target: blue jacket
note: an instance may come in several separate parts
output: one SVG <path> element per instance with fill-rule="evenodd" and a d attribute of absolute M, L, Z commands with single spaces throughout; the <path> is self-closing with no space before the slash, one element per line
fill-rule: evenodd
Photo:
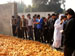
<path fill-rule="evenodd" d="M 38 19 L 35 20 L 41 24 L 37 24 L 37 29 L 42 29 L 43 19 L 41 18 L 40 20 Z"/>

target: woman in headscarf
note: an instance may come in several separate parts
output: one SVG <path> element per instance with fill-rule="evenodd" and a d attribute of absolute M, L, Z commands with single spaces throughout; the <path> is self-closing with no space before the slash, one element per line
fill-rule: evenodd
<path fill-rule="evenodd" d="M 54 39 L 53 44 L 53 46 L 52 44 L 53 48 L 59 49 L 61 45 L 62 34 L 63 28 L 63 18 L 64 14 L 60 14 L 58 19 L 56 21 L 54 25 L 54 34 L 53 39 L 54 37 L 53 41 Z"/>

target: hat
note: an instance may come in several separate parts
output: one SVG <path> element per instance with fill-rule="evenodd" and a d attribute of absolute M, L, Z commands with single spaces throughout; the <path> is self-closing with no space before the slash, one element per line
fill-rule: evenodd
<path fill-rule="evenodd" d="M 74 15 L 74 12 L 71 8 L 67 10 L 65 14 L 68 15 L 66 14 Z"/>

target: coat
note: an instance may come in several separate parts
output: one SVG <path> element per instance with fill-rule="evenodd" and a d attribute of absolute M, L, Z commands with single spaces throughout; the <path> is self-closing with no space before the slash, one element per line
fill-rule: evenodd
<path fill-rule="evenodd" d="M 75 18 L 70 18 L 67 22 L 64 32 L 65 38 L 65 40 L 64 44 L 68 47 L 75 48 L 75 43 L 74 45 L 75 41 Z"/>

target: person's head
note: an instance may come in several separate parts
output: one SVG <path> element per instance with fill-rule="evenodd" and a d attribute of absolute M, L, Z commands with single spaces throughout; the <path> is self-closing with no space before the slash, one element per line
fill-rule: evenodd
<path fill-rule="evenodd" d="M 12 18 L 15 18 L 13 15 Z"/>
<path fill-rule="evenodd" d="M 74 12 L 71 8 L 67 10 L 65 14 L 66 14 L 68 20 L 69 19 L 72 17 L 73 17 L 74 13 Z"/>
<path fill-rule="evenodd" d="M 19 20 L 20 22 L 21 17 L 19 16 L 17 16 L 17 20 Z"/>
<path fill-rule="evenodd" d="M 46 22 L 47 21 L 46 17 L 42 17 L 44 22 Z"/>
<path fill-rule="evenodd" d="M 33 17 L 34 21 L 36 18 L 34 15 Z"/>
<path fill-rule="evenodd" d="M 47 15 L 50 16 L 50 14 Z"/>
<path fill-rule="evenodd" d="M 22 16 L 23 20 L 25 16 L 23 14 Z"/>
<path fill-rule="evenodd" d="M 40 15 L 37 15 L 37 18 L 40 19 Z"/>
<path fill-rule="evenodd" d="M 52 16 L 52 19 L 56 19 L 56 14 L 52 14 L 51 18 Z"/>
<path fill-rule="evenodd" d="M 58 18 L 59 17 L 59 13 L 56 13 L 56 18 Z"/>
<path fill-rule="evenodd" d="M 67 15 L 63 16 L 64 21 L 68 20 L 67 19 L 67 16 L 65 16 Z"/>
<path fill-rule="evenodd" d="M 37 18 L 37 14 L 33 15 Z"/>
<path fill-rule="evenodd" d="M 27 14 L 27 18 L 31 19 L 31 15 L 29 14 Z"/>
<path fill-rule="evenodd" d="M 17 16 L 17 18 L 20 18 L 20 16 Z"/>
<path fill-rule="evenodd" d="M 48 13 L 48 20 L 51 16 L 50 13 L 49 15 Z"/>
<path fill-rule="evenodd" d="M 57 19 L 62 20 L 64 19 L 62 18 L 66 15 L 62 14 L 59 14 L 59 18 Z"/>

